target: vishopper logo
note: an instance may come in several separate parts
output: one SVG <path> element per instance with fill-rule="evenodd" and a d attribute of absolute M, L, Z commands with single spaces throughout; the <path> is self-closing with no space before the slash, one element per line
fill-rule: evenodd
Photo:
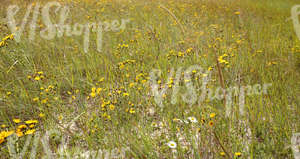
<path fill-rule="evenodd" d="M 29 39 L 32 42 L 35 38 L 37 30 L 37 21 L 40 14 L 40 8 L 41 10 L 41 17 L 43 24 L 47 27 L 40 31 L 40 37 L 46 40 L 51 40 L 55 38 L 60 38 L 64 36 L 79 36 L 83 35 L 83 44 L 84 52 L 88 52 L 89 48 L 89 44 L 90 36 L 91 32 L 95 32 L 97 35 L 96 37 L 97 51 L 102 51 L 103 33 L 106 31 L 111 31 L 115 32 L 120 31 L 125 29 L 126 25 L 130 21 L 129 19 L 115 20 L 108 22 L 94 22 L 83 24 L 76 23 L 73 25 L 69 24 L 65 24 L 68 18 L 70 11 L 69 7 L 63 6 L 57 2 L 49 2 L 41 9 L 40 3 L 33 3 L 27 7 L 27 10 L 21 23 L 18 27 L 15 17 L 18 13 L 20 9 L 17 5 L 10 5 L 7 10 L 7 17 L 8 25 L 11 31 L 14 35 L 15 42 L 20 42 L 22 34 L 29 20 L 30 14 L 33 13 L 30 24 Z M 55 17 L 57 13 L 60 20 L 55 24 L 50 20 L 55 18 L 50 16 L 51 10 L 53 8 L 55 8 Z"/>
<path fill-rule="evenodd" d="M 209 88 L 208 84 L 211 80 L 211 71 L 205 70 L 199 65 L 195 65 L 188 67 L 185 71 L 183 67 L 179 67 L 175 74 L 175 69 L 173 68 L 170 70 L 167 83 L 162 84 L 160 79 L 162 75 L 162 71 L 157 69 L 153 69 L 150 73 L 150 84 L 154 100 L 159 107 L 164 107 L 164 100 L 168 91 L 168 89 L 172 89 L 171 94 L 171 104 L 177 104 L 179 95 L 182 99 L 182 101 L 190 105 L 191 106 L 197 103 L 200 104 L 206 99 L 213 100 L 221 100 L 226 98 L 226 115 L 229 116 L 231 111 L 232 102 L 234 97 L 238 97 L 239 101 L 239 111 L 243 116 L 245 112 L 245 100 L 246 96 L 258 95 L 267 94 L 267 89 L 272 85 L 271 83 L 250 85 L 244 86 L 230 86 L 225 89 L 221 87 L 217 87 L 216 89 Z M 202 77 L 202 83 L 200 78 L 198 82 L 201 82 L 201 87 L 193 83 L 193 79 L 194 77 Z M 182 84 L 183 82 L 186 90 L 183 94 L 180 90 L 184 88 Z"/>
<path fill-rule="evenodd" d="M 43 136 L 40 132 L 33 134 L 28 135 L 22 148 L 19 144 L 19 138 L 15 134 L 9 137 L 8 140 L 7 145 L 10 156 L 10 158 L 14 159 L 18 159 L 27 158 L 34 159 L 37 157 L 37 153 L 41 154 L 40 151 L 42 151 L 45 153 L 41 153 L 45 156 L 39 156 L 40 158 L 55 159 L 83 159 L 81 158 L 88 159 L 101 159 L 126 158 L 126 152 L 130 151 L 129 147 L 114 148 L 109 150 L 108 149 L 90 150 L 84 149 L 79 146 L 75 146 L 71 147 L 70 144 L 70 136 L 60 130 L 62 129 L 50 129 L 45 132 Z M 80 117 L 83 113 L 82 113 L 76 117 L 70 122 L 63 125 L 59 125 L 59 127 L 70 132 L 75 133 L 75 123 Z M 54 143 L 52 142 L 59 143 L 56 148 L 50 143 Z M 39 147 L 41 143 L 42 147 L 40 149 Z M 39 150 L 39 152 L 36 151 Z"/>
<path fill-rule="evenodd" d="M 300 25 L 299 21 L 300 9 L 300 5 L 296 5 L 292 7 L 291 12 L 291 18 L 293 22 L 294 28 L 294 29 L 299 40 L 300 40 Z"/>
<path fill-rule="evenodd" d="M 40 151 L 42 150 L 44 155 L 40 158 L 55 159 L 101 159 L 126 158 L 126 153 L 130 149 L 127 147 L 109 149 L 90 150 L 84 149 L 78 146 L 73 147 L 67 146 L 69 145 L 69 141 L 68 137 L 57 129 L 49 130 L 42 136 L 40 132 L 38 132 L 34 135 L 27 135 L 25 143 L 23 147 L 19 147 L 19 137 L 13 135 L 8 138 L 7 146 L 10 154 L 10 158 L 14 159 L 18 159 L 27 158 L 33 159 L 37 158 L 37 150 L 39 150 L 39 154 L 41 154 Z M 51 142 L 60 142 L 56 150 L 53 150 L 53 146 L 51 146 Z M 40 149 L 39 146 L 40 142 L 42 145 L 42 149 Z M 31 147 L 30 149 L 30 145 L 32 145 Z"/>

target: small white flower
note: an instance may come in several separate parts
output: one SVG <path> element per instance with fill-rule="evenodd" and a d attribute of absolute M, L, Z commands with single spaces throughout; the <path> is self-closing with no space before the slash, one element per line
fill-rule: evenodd
<path fill-rule="evenodd" d="M 194 117 L 188 117 L 188 120 L 192 123 L 197 123 L 198 122 L 196 118 Z"/>
<path fill-rule="evenodd" d="M 175 149 L 177 146 L 176 142 L 172 141 L 168 142 L 167 144 L 170 148 Z"/>

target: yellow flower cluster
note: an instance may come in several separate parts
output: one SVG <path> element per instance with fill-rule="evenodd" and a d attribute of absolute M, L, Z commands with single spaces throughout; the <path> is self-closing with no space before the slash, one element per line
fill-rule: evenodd
<path fill-rule="evenodd" d="M 18 137 L 23 137 L 21 136 L 33 134 L 36 130 L 35 127 L 38 122 L 38 120 L 27 120 L 22 123 L 22 121 L 20 119 L 16 118 L 17 119 L 13 119 L 13 122 L 17 124 L 18 124 L 15 130 L 4 130 L 0 132 L 0 144 L 4 142 L 5 142 L 6 138 L 10 136 L 15 133 Z M 7 127 L 4 123 L 3 125 L 2 123 L 1 128 L 5 128 Z"/>
<path fill-rule="evenodd" d="M 126 64 L 133 64 L 137 61 L 135 60 L 128 60 L 118 63 L 118 67 L 119 69 L 123 69 L 124 68 Z"/>
<path fill-rule="evenodd" d="M 34 75 L 30 76 L 32 75 L 29 75 L 26 77 L 30 80 L 36 81 L 39 81 L 45 78 L 43 71 L 38 71 L 40 72 L 36 72 Z"/>
<path fill-rule="evenodd" d="M 58 97 L 54 97 L 53 96 L 56 92 L 55 87 L 52 85 L 51 85 L 44 87 L 42 86 L 40 87 L 40 91 L 39 95 L 35 96 L 32 100 L 34 102 L 38 103 L 40 102 L 42 104 L 47 104 L 49 106 L 51 105 L 48 103 L 49 99 L 49 98 L 53 97 L 54 101 L 55 100 L 58 100 Z"/>
<path fill-rule="evenodd" d="M 224 59 L 223 58 L 228 56 L 226 53 L 218 57 L 218 60 L 220 64 L 225 63 L 223 64 L 227 65 L 230 63 Z"/>
<path fill-rule="evenodd" d="M 127 44 L 118 44 L 117 50 L 118 49 L 128 48 L 130 46 Z"/>
<path fill-rule="evenodd" d="M 91 96 L 93 98 L 97 96 L 95 95 L 100 95 L 100 94 L 103 89 L 99 87 L 100 88 L 93 87 L 91 90 L 91 91 L 88 97 L 87 98 L 88 100 Z"/>
<path fill-rule="evenodd" d="M 13 134 L 15 132 L 13 131 L 4 131 L 0 132 L 0 144 L 4 142 L 6 138 Z"/>
<path fill-rule="evenodd" d="M 3 38 L 1 42 L 0 43 L 0 48 L 6 45 L 7 41 L 9 40 L 13 40 L 14 36 L 12 33 L 11 35 L 9 35 Z"/>
<path fill-rule="evenodd" d="M 193 48 L 188 48 L 186 51 L 182 52 L 180 51 L 176 53 L 174 50 L 172 50 L 167 54 L 167 58 L 170 59 L 172 57 L 186 57 L 192 54 L 193 52 Z"/>

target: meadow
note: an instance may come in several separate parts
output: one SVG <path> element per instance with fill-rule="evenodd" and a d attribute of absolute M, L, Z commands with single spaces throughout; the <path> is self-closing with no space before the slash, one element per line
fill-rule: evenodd
<path fill-rule="evenodd" d="M 0 0 L 0 158 L 143 158 L 156 159 L 213 158 L 290 159 L 297 158 L 295 151 L 300 152 L 300 144 L 293 146 L 292 136 L 300 132 L 299 81 L 300 65 L 300 40 L 297 36 L 291 13 L 293 6 L 300 4 L 299 0 L 114 0 L 59 0 L 55 1 L 39 0 Z M 53 24 L 57 24 L 65 17 L 65 26 L 60 30 L 46 23 L 49 19 Z M 45 7 L 50 2 L 54 4 L 48 11 Z M 29 6 L 33 7 L 26 17 Z M 24 20 L 28 21 L 22 26 Z"/>

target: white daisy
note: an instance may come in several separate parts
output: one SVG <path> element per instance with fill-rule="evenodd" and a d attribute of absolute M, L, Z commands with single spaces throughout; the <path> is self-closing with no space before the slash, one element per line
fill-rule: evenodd
<path fill-rule="evenodd" d="M 192 123 L 197 123 L 198 122 L 196 118 L 194 117 L 188 117 L 188 120 Z"/>
<path fill-rule="evenodd" d="M 176 142 L 172 141 L 168 142 L 167 144 L 170 148 L 175 149 L 177 146 Z"/>

